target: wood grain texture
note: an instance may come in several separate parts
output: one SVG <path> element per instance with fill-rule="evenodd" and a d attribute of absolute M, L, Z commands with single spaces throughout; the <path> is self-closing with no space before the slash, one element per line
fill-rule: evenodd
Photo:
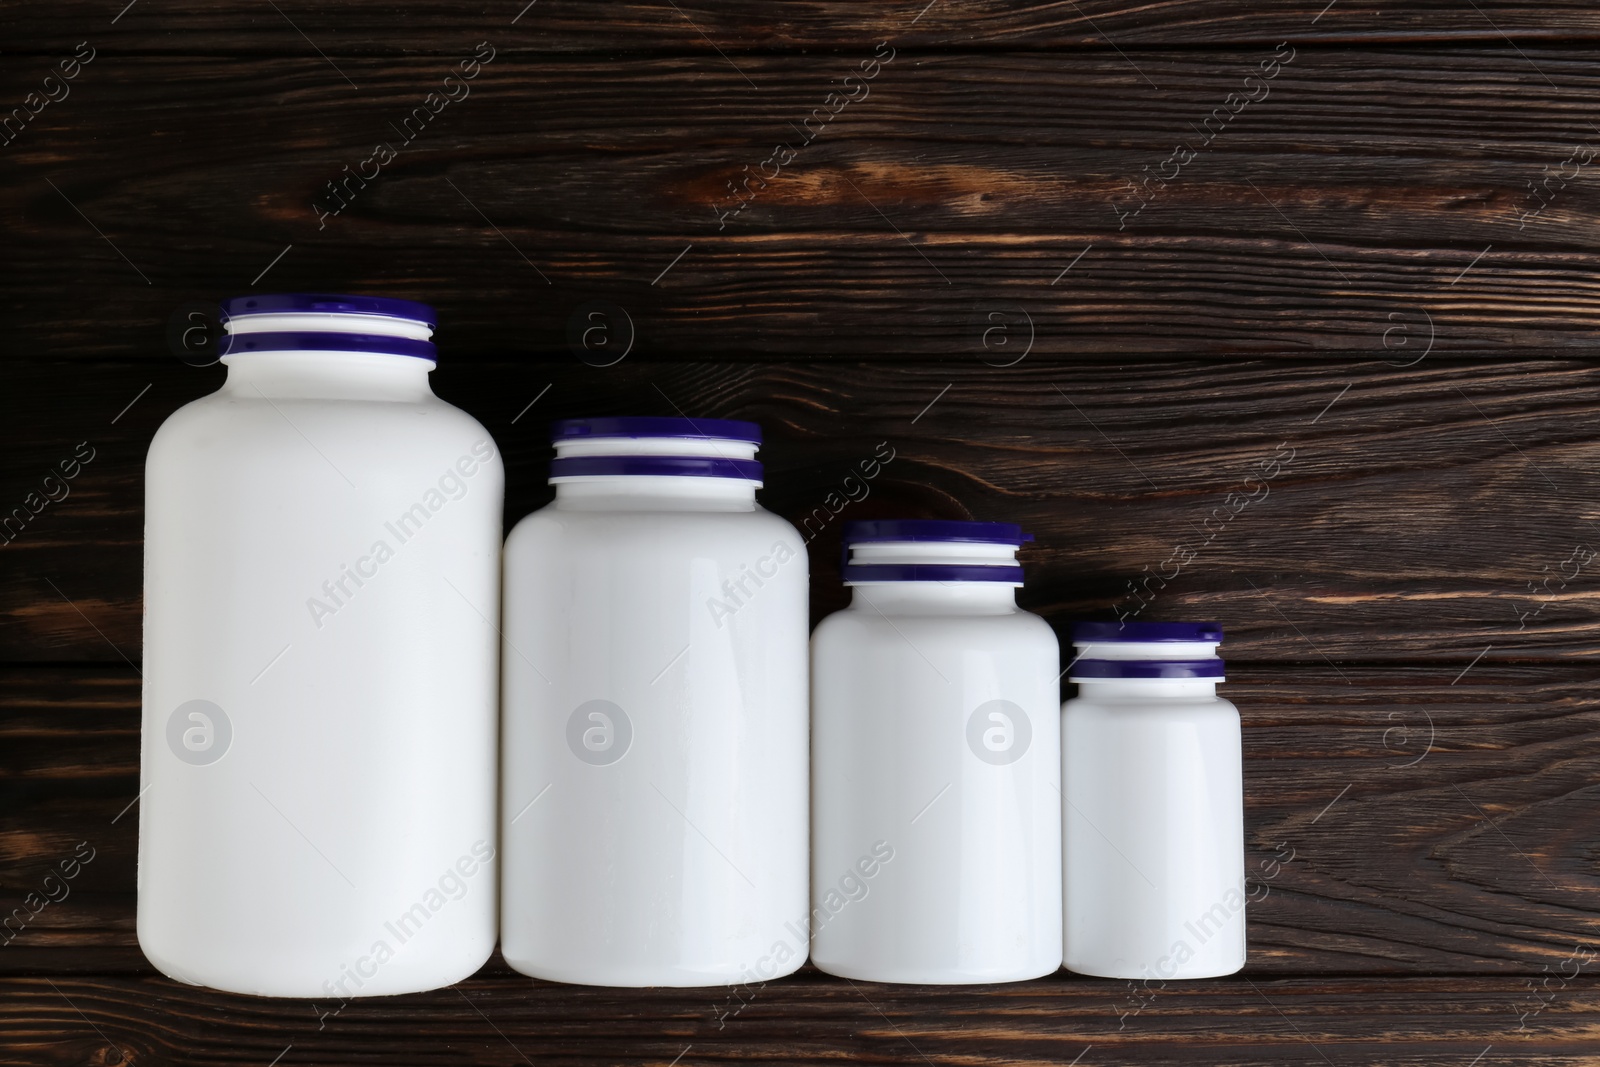
<path fill-rule="evenodd" d="M 1591 682 L 1600 627 L 1596 340 L 1600 227 L 1600 9 L 1588 0 L 1043 1 L 558 2 L 127 5 L 25 0 L 0 10 L 0 337 L 0 912 L 28 921 L 0 939 L 0 1064 L 840 1064 L 1594 1064 L 1600 1015 L 1593 948 L 1600 939 L 1600 701 Z M 895 988 L 802 975 L 739 992 L 582 989 L 520 979 L 498 958 L 459 988 L 345 1006 L 231 997 L 156 977 L 135 942 L 142 464 L 159 421 L 222 378 L 173 358 L 182 312 L 246 291 L 367 291 L 431 301 L 443 312 L 437 392 L 481 418 L 507 456 L 509 522 L 545 502 L 546 422 L 571 415 L 692 413 L 759 419 L 767 429 L 765 504 L 800 525 L 811 543 L 814 617 L 839 607 L 838 536 L 845 520 L 903 515 L 1014 520 L 1036 533 L 1022 600 L 1061 632 L 1082 617 L 1219 618 L 1245 728 L 1250 966 L 1240 978 L 1155 988 L 1066 977 L 988 989 Z M 397 129 L 482 40 L 496 56 L 413 140 Z M 360 168 L 381 139 L 401 150 L 333 216 L 327 183 Z M 81 41 L 96 52 L 61 100 L 28 103 Z M 61 900 L 31 912 L 48 876 L 82 844 L 95 850 Z M 821 123 L 879 41 L 895 52 L 861 96 Z M 60 500 L 36 503 L 80 447 L 93 452 Z M 1283 41 L 1293 53 L 1266 84 L 1258 80 Z M 773 176 L 776 145 L 801 146 Z M 896 458 L 863 476 L 881 444 Z"/>
<path fill-rule="evenodd" d="M 1294 40 L 1321 43 L 1392 41 L 1482 41 L 1503 45 L 1508 35 L 1525 44 L 1592 39 L 1600 35 L 1600 15 L 1584 0 L 1553 0 L 1539 5 L 1521 0 L 1409 0 L 1403 4 L 1357 4 L 1347 0 L 1293 0 L 1266 5 L 1238 0 L 1179 0 L 1156 4 L 1119 0 L 1070 0 L 1017 4 L 994 0 L 915 0 L 869 6 L 837 0 L 792 0 L 776 6 L 713 0 L 660 4 L 631 0 L 566 0 L 535 5 L 524 0 L 469 6 L 434 0 L 395 7 L 372 2 L 292 3 L 255 7 L 213 3 L 190 5 L 182 19 L 163 18 L 159 9 L 142 4 L 119 16 L 120 5 L 34 1 L 7 6 L 5 26 L 29 49 L 69 48 L 87 36 L 124 51 L 314 55 L 316 49 L 335 56 L 388 52 L 439 52 L 464 33 L 530 51 L 628 53 L 671 51 L 711 54 L 842 48 L 887 38 L 918 48 L 1132 48 Z"/>
<path fill-rule="evenodd" d="M 1599 81 L 1590 52 L 1577 49 L 1298 50 L 1271 82 L 1245 82 L 1275 50 L 1141 52 L 1135 69 L 1115 53 L 901 54 L 806 144 L 802 127 L 874 47 L 845 56 L 746 56 L 737 72 L 716 56 L 611 60 L 497 55 L 461 101 L 448 105 L 407 144 L 400 127 L 454 66 L 441 56 L 351 60 L 359 93 L 319 59 L 128 56 L 106 51 L 6 147 L 0 206 L 13 224 L 0 295 L 14 351 L 80 357 L 159 356 L 159 328 L 178 305 L 264 287 L 389 293 L 432 300 L 468 358 L 563 354 L 579 307 L 598 299 L 627 309 L 641 358 L 686 359 L 961 357 L 971 353 L 975 326 L 998 309 L 1030 322 L 1035 354 L 1080 357 L 1394 356 L 1398 337 L 1441 354 L 1593 355 L 1599 308 Z M 22 99 L 42 73 L 15 62 L 0 79 L 1 99 Z M 348 174 L 373 171 L 377 141 L 400 151 L 364 188 Z M 798 151 L 771 181 L 780 142 Z"/>
<path fill-rule="evenodd" d="M 1247 874 L 1252 886 L 1249 910 L 1250 974 L 1542 974 L 1600 936 L 1600 874 L 1594 866 L 1593 828 L 1600 817 L 1600 702 L 1589 670 L 1577 667 L 1477 665 L 1471 670 L 1233 664 L 1227 691 L 1244 716 Z M 0 973 L 149 972 L 135 941 L 133 921 L 138 781 L 139 678 L 130 668 L 12 668 L 0 669 L 0 905 L 16 909 L 82 841 L 93 854 L 60 902 L 41 906 L 0 950 Z"/>
<path fill-rule="evenodd" d="M 730 994 L 703 990 L 582 990 L 489 973 L 444 991 L 350 1003 L 337 1015 L 321 1017 L 336 1004 L 243 998 L 185 987 L 158 978 L 13 978 L 0 980 L 0 1060 L 7 1063 L 221 1065 L 283 1063 L 559 1065 L 753 1063 L 780 1065 L 855 1063 L 932 1064 L 1230 1065 L 1236 1067 L 1345 1064 L 1463 1067 L 1473 1064 L 1591 1065 L 1600 1018 L 1600 989 L 1584 975 L 1545 995 L 1552 1000 L 1539 1014 L 1519 1020 L 1531 997 L 1523 978 L 1223 980 L 1167 985 L 1135 1016 L 1119 1019 L 1129 1002 L 1128 982 L 1047 980 L 991 988 L 893 987 L 836 980 L 810 972 L 740 993 L 744 1008 L 726 1019 Z"/>
<path fill-rule="evenodd" d="M 1451 675 L 1482 654 L 1487 662 L 1588 659 L 1600 632 L 1600 516 L 1592 489 L 1600 469 L 1600 370 L 1582 362 L 1454 363 L 1430 357 L 1413 366 L 1260 362 L 1134 364 L 1024 361 L 1001 369 L 977 359 L 942 364 L 672 364 L 625 361 L 606 369 L 566 363 L 455 364 L 448 346 L 434 384 L 440 395 L 478 417 L 498 440 L 508 465 L 507 526 L 547 501 L 548 420 L 589 414 L 677 414 L 755 418 L 767 429 L 765 505 L 795 523 L 811 543 L 814 620 L 845 601 L 837 579 L 838 538 L 846 520 L 913 515 L 1019 521 L 1038 538 L 1024 553 L 1029 579 L 1022 601 L 1066 634 L 1071 621 L 1091 617 L 1218 618 L 1228 631 L 1228 654 L 1237 661 L 1426 662 Z M 89 365 L 67 385 L 69 365 L 11 364 L 0 417 L 15 433 L 0 518 L 25 505 L 51 468 L 86 442 L 95 452 L 62 501 L 45 505 L 1 551 L 10 564 L 0 580 L 0 660 L 123 663 L 139 660 L 143 461 L 150 437 L 168 413 L 219 384 L 221 369 L 195 370 L 171 360 Z M 884 445 L 895 457 L 866 479 Z"/>

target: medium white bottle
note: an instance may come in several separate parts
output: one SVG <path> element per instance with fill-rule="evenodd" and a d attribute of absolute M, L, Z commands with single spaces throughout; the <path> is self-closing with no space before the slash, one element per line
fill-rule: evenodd
<path fill-rule="evenodd" d="M 243 993 L 312 998 L 328 1013 L 349 997 L 425 990 L 455 982 L 479 969 L 493 949 L 496 931 L 496 769 L 499 548 L 504 479 L 501 458 L 485 427 L 431 393 L 433 311 L 409 300 L 286 294 L 229 301 L 222 388 L 174 412 L 155 435 L 147 460 L 143 714 L 137 924 L 139 943 L 153 964 L 175 980 Z"/>
<path fill-rule="evenodd" d="M 512 968 L 541 979 L 614 986 L 692 986 L 757 982 L 796 970 L 806 959 L 808 808 L 807 662 L 808 564 L 803 540 L 791 525 L 757 506 L 759 427 L 749 422 L 669 418 L 602 418 L 562 421 L 554 426 L 553 503 L 518 522 L 505 547 L 502 952 Z"/>
<path fill-rule="evenodd" d="M 1024 579 L 1014 553 L 1030 537 L 1011 524 L 920 520 L 847 523 L 844 582 L 854 589 L 849 607 L 824 619 L 813 636 L 814 827 L 811 926 L 813 963 L 827 973 L 868 981 L 943 984 L 1015 981 L 1052 974 L 1061 964 L 1058 642 L 1044 620 L 1016 607 L 1014 592 Z"/>
<path fill-rule="evenodd" d="M 1212 623 L 1081 622 L 1073 632 L 1079 655 L 1069 668 L 1080 694 L 1064 705 L 1062 742 L 1064 755 L 1065 963 L 1072 971 L 1093 976 L 1161 981 L 1230 975 L 1242 968 L 1246 960 L 1241 731 L 1238 709 L 1215 693 L 1225 668 L 1215 653 L 1223 632 Z"/>

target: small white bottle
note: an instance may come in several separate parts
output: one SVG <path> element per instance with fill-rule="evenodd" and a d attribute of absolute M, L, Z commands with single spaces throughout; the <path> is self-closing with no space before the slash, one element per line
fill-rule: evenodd
<path fill-rule="evenodd" d="M 484 426 L 432 394 L 432 310 L 409 301 L 353 296 L 281 295 L 229 300 L 223 387 L 170 415 L 149 446 L 146 480 L 144 670 L 137 930 L 142 951 L 169 978 L 235 992 L 312 999 L 330 1013 L 351 997 L 427 990 L 465 978 L 487 961 L 496 935 L 496 771 L 499 548 L 504 479 L 501 458 Z"/>
<path fill-rule="evenodd" d="M 823 619 L 813 636 L 813 766 L 812 960 L 823 972 L 866 981 L 938 984 L 1005 982 L 1051 975 L 1061 964 L 1061 907 L 1058 643 L 1048 623 L 1016 606 L 1014 591 L 1024 580 L 1016 549 L 1031 538 L 1011 523 L 887 520 L 846 524 L 843 579 L 853 590 L 850 606 Z"/>
<path fill-rule="evenodd" d="M 699 986 L 758 982 L 797 970 L 806 959 L 807 856 L 809 824 L 807 698 L 808 560 L 798 531 L 757 505 L 759 427 L 744 421 L 670 418 L 594 418 L 555 424 L 554 502 L 518 522 L 505 547 L 502 952 L 512 968 L 535 977 L 582 984 L 622 986 Z"/>
<path fill-rule="evenodd" d="M 1225 669 L 1216 652 L 1223 631 L 1213 623 L 1097 622 L 1077 624 L 1073 636 L 1079 653 L 1068 669 L 1080 692 L 1063 709 L 1064 951 L 1066 967 L 1085 975 L 1156 981 L 1222 976 L 1241 970 L 1246 960 L 1241 731 L 1238 709 L 1215 693 Z"/>

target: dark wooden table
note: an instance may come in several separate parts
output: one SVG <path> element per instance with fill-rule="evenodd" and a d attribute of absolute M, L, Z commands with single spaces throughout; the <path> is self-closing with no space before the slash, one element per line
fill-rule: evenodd
<path fill-rule="evenodd" d="M 29 509 L 0 550 L 0 904 L 28 919 L 0 948 L 0 1061 L 7 1064 L 612 1063 L 1561 1064 L 1600 1063 L 1600 501 L 1600 379 L 1594 326 L 1600 319 L 1600 9 L 1590 0 L 1254 0 L 747 4 L 730 0 L 355 3 L 26 0 L 0 8 L 0 303 L 5 343 L 0 516 Z M 802 975 L 737 991 L 603 991 L 532 982 L 495 962 L 458 988 L 345 1007 L 221 995 L 168 982 L 143 961 L 134 934 L 143 463 L 151 433 L 175 407 L 218 386 L 223 369 L 203 366 L 208 303 L 274 289 L 366 292 L 430 300 L 442 313 L 437 391 L 488 425 L 509 461 L 508 522 L 544 502 L 547 420 L 579 414 L 695 414 L 759 419 L 768 431 L 766 502 L 812 537 L 815 617 L 838 608 L 837 541 L 844 520 L 900 515 L 1019 521 L 1036 534 L 1023 601 L 1057 626 L 1118 611 L 1222 622 L 1245 733 L 1251 965 L 1238 978 L 1150 988 L 1066 976 L 992 989 L 889 988 Z M 66 895 L 32 912 L 51 870 L 84 855 Z M 69 494 L 41 502 L 50 469 L 77 456 Z M 851 476 L 886 442 L 896 457 L 870 483 Z M 1267 495 L 1244 486 L 1268 462 Z"/>

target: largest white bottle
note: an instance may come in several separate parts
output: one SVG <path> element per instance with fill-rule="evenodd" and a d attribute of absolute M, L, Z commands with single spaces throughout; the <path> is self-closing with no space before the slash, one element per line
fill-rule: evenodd
<path fill-rule="evenodd" d="M 757 506 L 759 428 L 748 422 L 660 418 L 566 420 L 554 426 L 553 503 L 520 521 L 506 542 L 502 952 L 509 965 L 534 977 L 585 984 L 689 986 L 755 982 L 795 971 L 807 956 L 808 864 L 808 565 L 803 541 L 793 526 Z"/>
<path fill-rule="evenodd" d="M 486 429 L 430 391 L 432 310 L 418 303 L 366 297 L 287 295 L 229 301 L 224 386 L 172 414 L 153 440 L 147 462 L 144 681 L 137 927 L 140 946 L 160 971 L 177 980 L 243 993 L 316 998 L 320 1010 L 335 1011 L 346 997 L 425 990 L 465 978 L 485 962 L 496 939 L 495 761 L 502 461 Z"/>

